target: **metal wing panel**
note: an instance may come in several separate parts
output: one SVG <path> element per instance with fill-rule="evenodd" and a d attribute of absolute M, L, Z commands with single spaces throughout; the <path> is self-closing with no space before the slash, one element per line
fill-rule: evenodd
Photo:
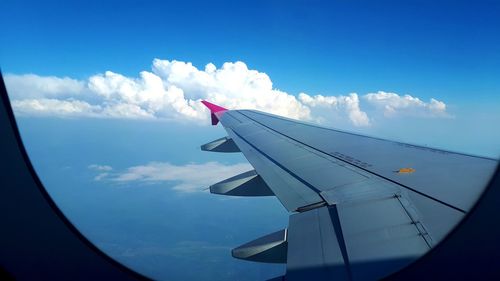
<path fill-rule="evenodd" d="M 340 245 L 327 207 L 323 207 L 305 212 L 291 215 L 289 221 L 289 226 L 287 234 L 288 247 L 287 268 L 286 280 L 349 280 L 349 273 L 345 263 Z"/>
<path fill-rule="evenodd" d="M 394 259 L 404 257 L 418 257 L 430 248 L 419 232 L 413 220 L 408 216 L 407 211 L 395 196 L 388 198 L 371 200 L 367 201 L 346 203 L 337 205 L 340 222 L 344 235 L 349 255 L 349 259 L 351 263 L 364 262 L 372 260 L 383 260 Z"/>
<path fill-rule="evenodd" d="M 236 143 L 242 152 L 258 173 L 288 211 L 294 211 L 300 207 L 323 201 L 322 198 L 316 193 L 299 180 L 295 178 L 282 168 L 278 162 L 273 162 L 274 159 L 252 147 L 245 139 L 238 135 L 231 128 L 226 128 L 228 134 Z"/>
<path fill-rule="evenodd" d="M 370 172 L 437 199 L 465 212 L 472 206 L 494 171 L 498 162 L 493 159 L 468 155 L 374 138 L 321 127 L 263 113 L 245 110 L 239 112 L 253 121 L 282 135 L 303 143 L 312 148 L 332 156 Z M 415 168 L 416 172 L 409 174 L 400 174 L 394 172 L 403 167 Z"/>
<path fill-rule="evenodd" d="M 417 193 L 410 191 L 406 191 L 409 200 L 413 203 L 416 211 L 436 244 L 440 242 L 450 231 L 465 215 L 464 213 L 448 207 Z"/>
<path fill-rule="evenodd" d="M 419 228 L 415 219 L 409 216 L 407 208 L 400 203 L 400 197 L 392 197 L 388 198 L 340 204 L 336 206 L 349 260 L 349 266 L 352 273 L 352 280 L 374 280 L 379 279 L 411 262 L 429 250 L 430 246 L 426 240 L 425 233 Z"/>
<path fill-rule="evenodd" d="M 234 126 L 225 126 L 246 142 L 250 143 L 263 153 L 278 162 L 287 169 L 304 180 L 309 184 L 309 188 L 314 190 L 318 193 L 322 191 L 330 189 L 336 186 L 347 184 L 364 180 L 370 177 L 366 173 L 361 170 L 352 167 L 332 157 L 318 153 L 305 146 L 257 124 L 244 116 L 238 116 L 238 120 L 247 120 Z M 234 116 L 240 113 L 231 111 L 226 113 L 221 119 L 224 125 L 224 116 Z"/>
<path fill-rule="evenodd" d="M 287 270 L 286 280 L 377 280 L 409 263 L 427 251 L 430 247 L 423 234 L 412 217 L 408 215 L 406 207 L 399 201 L 401 197 L 394 196 L 360 201 L 356 201 L 318 208 L 306 212 L 294 214 L 290 216 L 287 241 L 288 245 Z"/>

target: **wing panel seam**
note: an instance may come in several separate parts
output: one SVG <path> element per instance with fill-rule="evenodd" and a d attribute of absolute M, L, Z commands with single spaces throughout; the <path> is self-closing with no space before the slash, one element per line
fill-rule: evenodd
<path fill-rule="evenodd" d="M 427 230 L 425 233 L 420 230 L 417 225 L 418 224 L 420 224 L 424 229 L 425 231 L 425 226 L 419 221 L 414 219 L 409 212 L 402 203 L 400 197 L 402 196 L 397 194 L 393 196 L 395 197 L 403 209 L 413 225 L 414 225 L 417 231 L 424 241 L 429 248 L 430 249 L 432 248 L 431 243 L 426 237 L 426 235 L 430 235 L 427 232 Z"/>
<path fill-rule="evenodd" d="M 333 226 L 339 246 L 341 251 L 348 277 L 349 280 L 352 280 L 352 276 L 351 265 L 349 259 L 348 253 L 347 252 L 347 248 L 344 237 L 340 221 L 340 219 L 336 205 L 334 205 L 328 208 Z"/>

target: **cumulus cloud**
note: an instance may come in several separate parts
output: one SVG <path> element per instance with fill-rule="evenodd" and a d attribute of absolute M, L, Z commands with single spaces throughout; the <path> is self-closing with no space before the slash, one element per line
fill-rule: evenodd
<path fill-rule="evenodd" d="M 13 100 L 12 105 L 15 110 L 17 114 L 49 115 L 72 116 L 86 116 L 88 117 L 97 114 L 97 111 L 101 108 L 98 106 L 93 106 L 86 102 L 78 100 L 63 100 L 55 99 L 41 98 L 39 99 L 31 99 Z"/>
<path fill-rule="evenodd" d="M 309 106 L 313 108 L 318 107 L 322 107 L 333 108 L 337 110 L 341 110 L 345 112 L 352 123 L 356 126 L 370 126 L 370 121 L 366 113 L 361 110 L 360 105 L 359 98 L 356 93 L 352 93 L 347 96 L 321 96 L 323 95 L 310 96 L 304 93 L 299 93 L 299 100 L 304 104 Z"/>
<path fill-rule="evenodd" d="M 364 96 L 367 102 L 368 102 L 382 110 L 384 115 L 387 117 L 402 115 L 425 116 L 430 117 L 444 117 L 448 116 L 445 103 L 432 98 L 427 103 L 419 99 L 419 98 L 408 95 L 401 96 L 395 93 L 380 91 L 376 92 L 378 93 L 370 93 Z"/>
<path fill-rule="evenodd" d="M 8 74 L 4 77 L 10 97 L 15 99 L 32 98 L 45 98 L 67 96 L 73 96 L 78 95 L 84 91 L 86 82 L 66 77 L 61 78 L 53 76 L 40 76 L 33 74 L 16 75 Z"/>
<path fill-rule="evenodd" d="M 247 163 L 243 163 L 230 165 L 226 165 L 216 162 L 210 162 L 199 164 L 194 163 L 183 165 L 176 165 L 166 162 L 152 162 L 145 165 L 134 166 L 122 171 L 115 173 L 101 173 L 93 179 L 98 180 L 105 179 L 116 182 L 169 182 L 174 184 L 173 189 L 184 192 L 189 192 L 202 191 L 210 185 L 230 177 L 247 171 L 252 169 L 251 165 Z M 103 169 L 98 167 L 109 167 L 109 172 L 113 169 L 108 166 L 96 166 L 95 170 L 103 171 Z"/>
<path fill-rule="evenodd" d="M 99 117 L 120 118 L 137 119 L 154 118 L 153 115 L 145 111 L 137 105 L 124 103 L 119 103 L 103 106 L 90 104 L 84 101 L 71 99 L 66 100 L 39 98 L 41 99 L 31 99 L 13 100 L 12 105 L 16 113 L 22 115 L 48 116 L 71 117 Z"/>
<path fill-rule="evenodd" d="M 433 116 L 443 116 L 447 106 L 442 102 L 431 98 L 430 103 L 425 103 L 416 98 L 383 92 L 371 93 L 361 97 L 355 93 L 337 96 L 309 95 L 303 92 L 296 96 L 275 88 L 269 76 L 265 73 L 250 69 L 244 62 L 226 62 L 219 68 L 210 62 L 203 69 L 199 69 L 188 62 L 154 59 L 151 71 L 141 71 L 138 77 L 129 77 L 110 71 L 95 75 L 81 81 L 69 78 L 45 77 L 33 74 L 23 75 L 6 75 L 6 84 L 10 93 L 15 114 L 23 115 L 73 117 L 114 118 L 139 119 L 156 119 L 187 122 L 192 121 L 203 124 L 208 124 L 209 113 L 199 100 L 205 99 L 228 108 L 243 109 L 255 109 L 292 118 L 309 121 L 330 120 L 334 114 L 341 117 L 355 126 L 370 126 L 370 119 L 366 112 L 362 110 L 362 102 L 367 102 L 381 108 L 386 116 L 410 108 L 417 112 L 423 111 Z"/>

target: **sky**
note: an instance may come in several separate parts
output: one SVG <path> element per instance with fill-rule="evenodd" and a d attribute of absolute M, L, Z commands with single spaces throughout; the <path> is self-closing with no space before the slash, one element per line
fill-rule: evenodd
<path fill-rule="evenodd" d="M 318 124 L 380 137 L 496 158 L 500 155 L 500 134 L 494 125 L 500 123 L 500 1 L 201 1 L 7 1 L 0 3 L 0 65 L 27 150 L 41 179 L 64 213 L 99 247 L 128 266 L 157 279 L 176 280 L 214 278 L 232 280 L 244 271 L 246 280 L 261 280 L 282 274 L 284 267 L 233 260 L 230 255 L 231 248 L 287 226 L 288 214 L 275 198 L 226 198 L 208 194 L 205 188 L 211 184 L 252 168 L 242 155 L 222 155 L 200 151 L 199 145 L 225 135 L 223 128 L 210 126 L 209 114 L 199 101 L 205 99 L 231 109 L 255 109 Z"/>

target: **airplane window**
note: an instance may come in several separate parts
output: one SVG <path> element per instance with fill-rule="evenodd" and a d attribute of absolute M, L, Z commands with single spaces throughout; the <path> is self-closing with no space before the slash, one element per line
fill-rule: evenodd
<path fill-rule="evenodd" d="M 416 3 L 348 3 L 252 2 L 153 3 L 84 1 L 69 3 L 3 2 L 0 14 L 1 32 L 0 58 L 6 85 L 25 148 L 46 189 L 63 213 L 91 242 L 114 259 L 151 278 L 161 280 L 265 280 L 291 272 L 313 260 L 306 250 L 298 250 L 297 241 L 328 241 L 314 239 L 315 232 L 304 231 L 319 227 L 335 238 L 339 250 L 329 263 L 338 264 L 351 260 L 351 274 L 382 277 L 406 265 L 439 243 L 473 206 L 496 169 L 500 153 L 500 133 L 495 126 L 500 123 L 499 40 L 497 35 L 499 4 L 487 2 L 470 5 L 420 1 Z M 389 259 L 404 254 L 412 258 L 378 275 L 356 263 L 372 258 Z M 372 239 L 400 239 L 402 245 L 384 248 Z M 286 236 L 288 253 L 271 244 Z M 363 228 L 353 223 L 360 218 L 374 223 Z M 328 222 L 307 218 L 312 213 L 329 218 Z M 303 253 L 303 259 L 289 260 L 292 253 Z M 224 111 L 247 109 L 264 113 Z M 394 217 L 376 216 L 394 210 Z M 387 249 L 380 258 L 378 249 Z"/>

